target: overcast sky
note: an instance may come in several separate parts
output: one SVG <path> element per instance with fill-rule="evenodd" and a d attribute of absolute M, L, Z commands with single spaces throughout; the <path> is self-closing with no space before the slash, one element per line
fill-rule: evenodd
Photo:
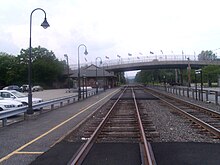
<path fill-rule="evenodd" d="M 32 46 L 35 47 L 39 45 L 53 51 L 58 59 L 64 59 L 63 55 L 68 54 L 70 64 L 77 64 L 77 50 L 79 45 L 83 43 L 87 46 L 89 54 L 87 56 L 87 61 L 95 61 L 95 57 L 101 57 L 104 61 L 106 55 L 111 59 L 117 59 L 117 55 L 127 58 L 129 52 L 133 56 L 144 55 L 150 55 L 149 52 L 152 51 L 159 54 L 162 49 L 164 54 L 168 54 L 172 53 L 181 55 L 182 51 L 186 54 L 198 54 L 203 50 L 214 50 L 220 47 L 220 0 L 0 0 L 0 51 L 15 55 L 19 54 L 20 50 L 29 47 L 29 36 L 30 14 L 35 8 L 41 8 L 45 10 L 47 14 L 47 19 L 50 25 L 49 29 L 43 29 L 40 25 L 44 18 L 43 12 L 39 10 L 34 12 L 32 19 Z M 84 62 L 83 47 L 80 50 L 81 61 Z M 220 56 L 220 50 L 216 51 Z"/>

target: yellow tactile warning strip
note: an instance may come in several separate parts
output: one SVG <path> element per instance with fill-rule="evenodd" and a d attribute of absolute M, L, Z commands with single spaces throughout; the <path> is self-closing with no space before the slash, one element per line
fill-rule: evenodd
<path fill-rule="evenodd" d="M 98 103 L 102 101 L 111 95 L 117 92 L 119 90 L 116 90 L 112 92 L 103 98 L 89 106 L 84 108 L 82 108 L 82 110 L 73 116 L 66 120 L 49 130 L 43 134 L 37 137 L 31 141 L 27 143 L 10 153 L 4 157 L 0 159 L 0 163 L 8 159 L 12 156 L 16 154 L 34 154 L 36 153 L 40 154 L 40 153 L 42 154 L 43 152 L 21 152 L 21 150 L 22 150 L 26 147 L 30 145 L 40 139 L 47 135 L 53 131 L 60 127 L 68 122 L 82 113 L 86 111 L 90 108 L 97 104 Z"/>

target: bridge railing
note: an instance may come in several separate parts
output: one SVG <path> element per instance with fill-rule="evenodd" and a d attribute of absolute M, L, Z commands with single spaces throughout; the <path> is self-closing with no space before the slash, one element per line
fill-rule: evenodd
<path fill-rule="evenodd" d="M 107 63 L 108 65 L 109 66 L 123 64 L 141 63 L 142 62 L 152 62 L 156 60 L 159 61 L 188 61 L 188 57 L 190 60 L 191 61 L 198 61 L 197 56 L 193 55 L 189 55 L 175 54 L 166 54 L 168 55 L 162 54 L 155 54 L 153 55 L 146 55 L 130 56 L 125 58 L 121 58 L 109 60 L 103 60 L 103 63 Z M 94 61 L 90 61 L 92 62 L 82 63 L 81 62 L 81 66 L 84 66 L 94 64 L 95 66 L 96 62 Z M 75 65 L 70 65 L 70 68 L 74 70 L 77 69 L 78 65 L 79 64 L 73 64 Z M 107 67 L 106 65 L 105 67 Z"/>
<path fill-rule="evenodd" d="M 78 101 L 78 95 L 71 95 L 73 96 L 68 96 L 51 100 L 47 101 L 46 101 L 32 105 L 34 110 L 38 109 L 41 114 L 44 110 L 44 108 L 51 110 L 55 109 L 55 106 L 60 107 L 64 106 L 64 104 L 71 104 L 77 101 Z M 0 111 L 0 120 L 2 120 L 2 125 L 3 127 L 7 125 L 8 118 L 9 118 L 13 116 L 22 114 L 26 115 L 26 114 L 28 107 L 26 106 L 18 108 L 17 108 L 10 110 L 4 111 Z M 87 96 L 88 97 L 92 96 L 96 94 L 95 90 L 91 90 L 93 91 L 88 91 Z"/>

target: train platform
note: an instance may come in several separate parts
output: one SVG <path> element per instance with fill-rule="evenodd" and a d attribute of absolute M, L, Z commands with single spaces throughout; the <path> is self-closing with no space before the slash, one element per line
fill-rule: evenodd
<path fill-rule="evenodd" d="M 104 92 L 100 92 L 99 94 L 69 105 L 36 116 L 31 119 L 27 120 L 1 128 L 0 141 L 0 164 L 7 165 L 28 165 L 33 161 L 40 155 L 46 152 L 66 135 L 73 129 L 79 125 L 87 116 L 93 112 L 98 108 L 106 103 L 120 88 L 112 88 L 114 89 L 109 89 Z"/>
<path fill-rule="evenodd" d="M 208 143 L 184 142 L 180 143 L 176 142 L 168 142 L 164 143 L 151 143 L 152 148 L 157 164 L 158 165 L 219 165 L 220 163 L 220 156 L 219 158 L 220 150 L 220 144 L 218 143 Z"/>

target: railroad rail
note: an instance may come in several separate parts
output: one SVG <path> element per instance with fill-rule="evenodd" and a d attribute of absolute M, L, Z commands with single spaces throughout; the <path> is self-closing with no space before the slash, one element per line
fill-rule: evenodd
<path fill-rule="evenodd" d="M 215 111 L 208 108 L 203 107 L 199 105 L 186 101 L 176 97 L 162 93 L 157 90 L 156 90 L 149 88 L 145 88 L 145 90 L 146 90 L 156 97 L 157 97 L 165 103 L 171 107 L 175 110 L 180 114 L 184 116 L 196 124 L 201 128 L 202 128 L 201 132 L 207 133 L 207 132 L 211 134 L 212 138 L 220 138 L 220 113 Z"/>
<path fill-rule="evenodd" d="M 74 165 L 77 164 L 82 164 L 82 163 L 89 152 L 96 142 L 108 141 L 115 141 L 115 139 L 119 139 L 119 141 L 126 141 L 138 142 L 140 147 L 142 164 L 152 165 L 156 164 L 150 145 L 146 137 L 146 130 L 143 125 L 137 101 L 135 95 L 134 89 L 132 88 L 125 87 L 121 92 L 118 97 L 112 105 L 107 113 L 103 119 L 96 128 L 95 130 L 88 139 L 78 151 L 71 159 L 68 164 Z M 126 99 L 126 95 L 133 98 L 132 100 Z"/>

